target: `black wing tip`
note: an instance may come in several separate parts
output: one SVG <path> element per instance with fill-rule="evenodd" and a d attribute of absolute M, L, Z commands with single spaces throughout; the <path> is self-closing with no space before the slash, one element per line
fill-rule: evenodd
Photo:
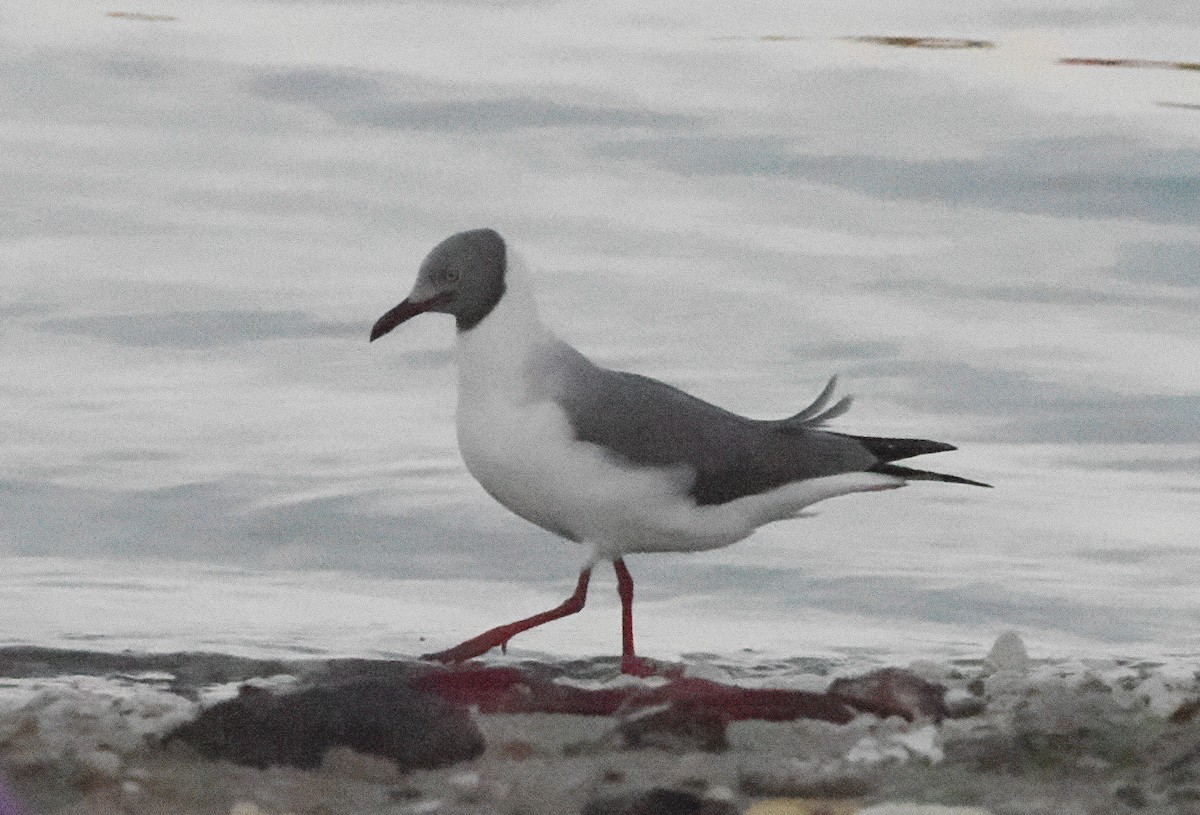
<path fill-rule="evenodd" d="M 951 444 L 920 439 L 860 436 L 845 434 L 859 442 L 873 455 L 884 463 L 917 456 L 958 450 L 956 446 Z"/>
<path fill-rule="evenodd" d="M 924 470 L 920 470 L 890 463 L 881 463 L 869 469 L 873 472 L 904 478 L 910 480 L 918 480 L 937 481 L 981 487 L 992 489 L 993 485 L 963 477 Z"/>

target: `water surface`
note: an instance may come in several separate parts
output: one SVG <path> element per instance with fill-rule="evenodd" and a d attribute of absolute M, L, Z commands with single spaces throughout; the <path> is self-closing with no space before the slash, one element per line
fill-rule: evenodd
<path fill-rule="evenodd" d="M 692 651 L 800 654 L 859 648 L 874 654 L 976 652 L 1009 627 L 1047 651 L 1185 653 L 1197 647 L 1200 483 L 1200 316 L 1198 74 L 1166 64 L 1197 59 L 1200 18 L 1172 4 L 910 4 L 905 7 L 677 4 L 285 2 L 165 4 L 114 17 L 104 7 L 52 2 L 0 11 L 0 173 L 6 194 L 0 228 L 0 625 L 9 641 L 51 643 L 96 638 L 115 647 L 191 647 L 415 653 L 556 603 L 569 592 L 584 553 L 505 513 L 468 478 L 453 443 L 452 327 L 430 316 L 368 347 L 368 326 L 406 293 L 425 250 L 455 229 L 498 227 L 538 269 L 546 320 L 597 362 L 662 378 L 730 409 L 765 418 L 794 413 L 836 372 L 859 401 L 837 430 L 937 438 L 962 446 L 928 465 L 993 483 L 992 492 L 937 484 L 825 503 L 813 519 L 774 525 L 731 549 L 698 555 L 635 557 L 642 646 L 662 656 Z M 522 647 L 562 654 L 613 652 L 619 640 L 611 577 L 602 577 L 585 614 L 523 637 Z M 989 47 L 920 49 L 855 37 L 966 37 Z M 1157 61 L 1134 68 L 1061 63 L 1081 57 Z"/>

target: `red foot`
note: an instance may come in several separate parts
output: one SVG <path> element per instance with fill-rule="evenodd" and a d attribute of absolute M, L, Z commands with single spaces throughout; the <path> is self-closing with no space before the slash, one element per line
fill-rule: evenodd
<path fill-rule="evenodd" d="M 505 649 L 508 641 L 518 634 L 537 626 L 575 613 L 583 608 L 590 576 L 590 567 L 580 573 L 575 591 L 568 599 L 555 608 L 512 623 L 496 627 L 449 649 L 439 652 L 423 655 L 423 660 L 447 663 L 458 663 L 480 656 L 495 647 Z"/>
<path fill-rule="evenodd" d="M 509 637 L 498 638 L 496 628 L 453 647 L 442 651 L 421 655 L 422 660 L 440 662 L 446 664 L 460 663 L 473 658 L 481 656 L 496 646 L 505 648 Z"/>
<path fill-rule="evenodd" d="M 621 673 L 642 678 L 656 676 L 674 679 L 682 677 L 683 673 L 683 666 L 678 664 L 662 663 L 649 659 L 632 655 L 623 655 L 621 666 Z"/>

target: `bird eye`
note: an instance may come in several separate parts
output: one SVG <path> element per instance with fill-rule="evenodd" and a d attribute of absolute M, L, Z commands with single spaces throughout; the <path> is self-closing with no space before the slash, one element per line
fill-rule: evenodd
<path fill-rule="evenodd" d="M 449 270 L 444 273 L 443 278 L 445 282 L 449 283 L 453 283 L 458 281 L 459 277 L 459 271 Z"/>

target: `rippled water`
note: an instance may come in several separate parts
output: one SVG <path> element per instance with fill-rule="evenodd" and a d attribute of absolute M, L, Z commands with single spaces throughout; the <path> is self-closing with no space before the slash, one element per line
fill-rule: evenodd
<path fill-rule="evenodd" d="M 452 328 L 428 317 L 368 348 L 368 326 L 406 293 L 421 255 L 450 231 L 496 226 L 539 268 L 545 319 L 598 362 L 663 378 L 726 407 L 760 417 L 794 413 L 835 371 L 859 401 L 838 430 L 943 439 L 962 446 L 928 466 L 994 483 L 992 492 L 938 484 L 828 502 L 814 519 L 775 525 L 723 552 L 635 558 L 641 646 L 652 654 L 979 654 L 1001 629 L 1018 628 L 1043 652 L 1184 654 L 1197 648 L 1200 480 L 1199 145 L 1195 62 L 1200 17 L 1177 5 L 918 4 L 894 9 L 688 3 L 594 7 L 587 4 L 157 3 L 148 19 L 62 2 L 5 11 L 0 38 L 0 171 L 6 194 L 0 228 L 0 626 L 8 642 L 96 642 L 115 647 L 412 654 L 556 603 L 568 593 L 583 553 L 504 513 L 468 478 L 453 447 Z M 523 637 L 514 646 L 563 655 L 611 653 L 618 647 L 615 593 L 604 576 L 584 614 Z M 969 38 L 979 47 L 927 48 L 944 43 L 855 39 L 895 35 Z"/>

